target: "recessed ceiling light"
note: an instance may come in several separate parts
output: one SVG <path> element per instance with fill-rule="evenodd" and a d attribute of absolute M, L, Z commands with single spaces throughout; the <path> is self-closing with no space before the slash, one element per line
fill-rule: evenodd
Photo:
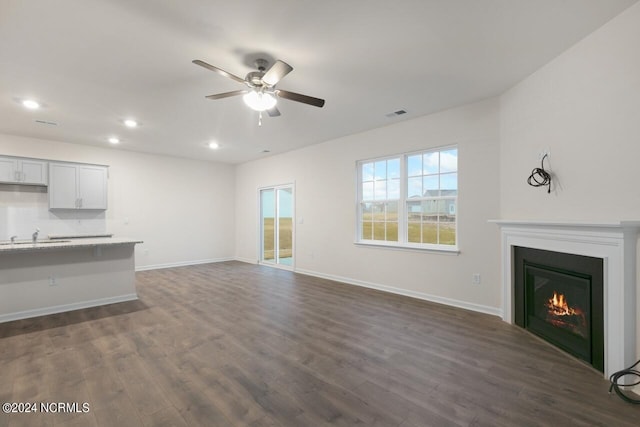
<path fill-rule="evenodd" d="M 22 101 L 22 104 L 25 108 L 34 110 L 40 108 L 40 104 L 36 101 L 28 99 L 26 99 Z"/>
<path fill-rule="evenodd" d="M 130 128 L 134 128 L 138 126 L 138 124 L 135 120 L 131 119 L 127 119 L 123 121 L 125 125 L 126 126 Z"/>
<path fill-rule="evenodd" d="M 213 141 L 209 143 L 208 146 L 210 149 L 214 149 L 214 150 L 219 148 L 220 147 L 218 143 Z"/>
<path fill-rule="evenodd" d="M 120 142 L 119 138 L 115 137 L 110 137 L 108 140 L 109 143 L 114 144 L 118 144 Z"/>

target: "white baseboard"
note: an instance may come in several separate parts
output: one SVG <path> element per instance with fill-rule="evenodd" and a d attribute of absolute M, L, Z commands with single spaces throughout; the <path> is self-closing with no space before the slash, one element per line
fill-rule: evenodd
<path fill-rule="evenodd" d="M 314 271 L 302 269 L 296 269 L 295 272 L 302 274 L 326 279 L 382 291 L 415 298 L 473 311 L 502 317 L 502 310 L 498 308 L 487 306 L 429 294 L 368 282 L 345 277 L 321 273 Z"/>
<path fill-rule="evenodd" d="M 116 303 L 128 301 L 137 300 L 138 297 L 136 293 L 124 295 L 104 298 L 79 302 L 43 308 L 28 310 L 0 315 L 0 323 L 23 319 L 48 315 L 70 311 L 87 308 Z"/>
<path fill-rule="evenodd" d="M 221 258 L 198 260 L 184 261 L 180 262 L 157 264 L 151 265 L 137 266 L 135 270 L 137 272 L 151 270 L 179 267 L 194 265 L 213 263 L 231 261 L 235 259 L 231 257 L 226 258 Z"/>
<path fill-rule="evenodd" d="M 246 258 L 240 257 L 235 257 L 234 260 L 236 261 L 243 262 L 251 264 L 258 264 L 258 261 L 253 259 Z"/>
<path fill-rule="evenodd" d="M 497 308 L 428 294 L 364 281 L 302 269 L 295 269 L 294 272 L 344 283 L 411 297 L 424 300 L 478 312 L 502 317 L 502 310 Z M 135 271 L 140 271 L 185 266 L 194 265 L 207 263 L 222 262 L 234 260 L 251 264 L 258 264 L 256 260 L 240 257 L 226 258 L 163 264 L 137 267 Z"/>

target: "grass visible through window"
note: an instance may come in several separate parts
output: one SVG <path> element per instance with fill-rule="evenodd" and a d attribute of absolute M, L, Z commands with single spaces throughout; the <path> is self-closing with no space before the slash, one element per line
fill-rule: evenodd
<path fill-rule="evenodd" d="M 292 251 L 292 246 L 293 224 L 292 218 L 279 218 L 279 252 L 280 258 L 288 258 L 293 256 Z M 264 218 L 263 227 L 264 260 L 275 260 L 275 245 L 274 218 Z"/>

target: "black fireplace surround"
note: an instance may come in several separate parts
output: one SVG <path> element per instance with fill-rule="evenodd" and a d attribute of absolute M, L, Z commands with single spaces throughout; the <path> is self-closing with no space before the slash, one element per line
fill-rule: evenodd
<path fill-rule="evenodd" d="M 514 274 L 514 320 L 516 324 L 539 336 L 554 345 L 590 364 L 599 371 L 604 372 L 604 324 L 603 283 L 603 260 L 599 258 L 520 247 L 515 246 L 513 250 Z"/>

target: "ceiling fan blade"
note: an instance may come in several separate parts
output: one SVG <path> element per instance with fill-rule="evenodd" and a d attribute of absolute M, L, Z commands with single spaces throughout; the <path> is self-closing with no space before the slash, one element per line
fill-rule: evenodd
<path fill-rule="evenodd" d="M 207 99 L 218 100 L 216 99 L 221 99 L 238 95 L 244 94 L 248 92 L 248 90 L 235 90 L 237 91 L 232 91 L 223 93 L 215 94 L 206 96 Z"/>
<path fill-rule="evenodd" d="M 280 97 L 294 101 L 295 101 L 322 108 L 325 104 L 325 100 L 292 92 L 284 90 L 276 90 L 275 93 Z"/>
<path fill-rule="evenodd" d="M 218 73 L 222 75 L 223 76 L 230 78 L 238 82 L 245 84 L 246 82 L 245 80 L 237 76 L 227 72 L 219 68 L 200 60 L 193 60 L 192 62 L 197 65 L 201 66 L 205 68 Z"/>
<path fill-rule="evenodd" d="M 269 86 L 273 86 L 276 84 L 284 77 L 293 70 L 293 67 L 286 63 L 280 60 L 277 60 L 264 75 L 262 78 L 262 81 Z"/>
<path fill-rule="evenodd" d="M 280 111 L 275 106 L 270 109 L 267 110 L 268 115 L 271 117 L 277 117 L 281 115 Z"/>

